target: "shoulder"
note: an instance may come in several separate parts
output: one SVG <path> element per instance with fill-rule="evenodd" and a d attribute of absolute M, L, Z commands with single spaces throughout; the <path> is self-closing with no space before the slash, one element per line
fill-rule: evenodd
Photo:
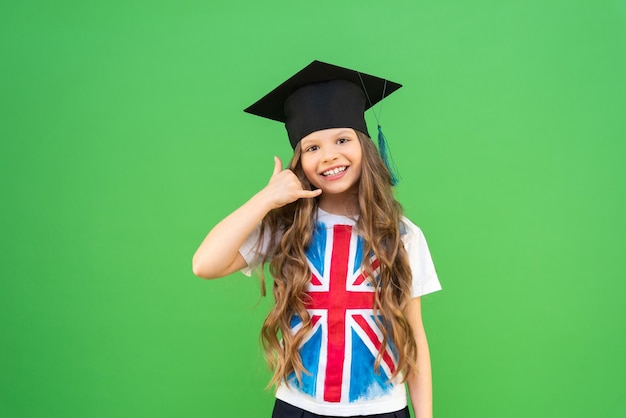
<path fill-rule="evenodd" d="M 402 216 L 400 221 L 400 232 L 401 236 L 404 241 L 422 238 L 423 236 L 422 230 L 418 226 L 405 216 Z"/>
<path fill-rule="evenodd" d="M 402 224 L 405 230 L 405 234 L 401 238 L 408 256 L 413 278 L 412 297 L 417 297 L 440 290 L 441 288 L 426 239 L 420 228 L 415 224 L 405 217 L 402 217 Z"/>

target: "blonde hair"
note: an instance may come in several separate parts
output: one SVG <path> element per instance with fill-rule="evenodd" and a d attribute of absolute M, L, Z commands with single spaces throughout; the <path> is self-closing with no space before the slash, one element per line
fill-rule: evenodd
<path fill-rule="evenodd" d="M 360 131 L 356 131 L 362 147 L 362 170 L 358 190 L 359 215 L 355 228 L 364 241 L 363 255 L 373 253 L 379 261 L 378 290 L 375 294 L 374 315 L 383 336 L 382 345 L 375 361 L 375 370 L 379 371 L 381 361 L 387 347 L 395 347 L 397 366 L 390 379 L 402 374 L 403 378 L 416 371 L 417 348 L 411 328 L 403 312 L 411 297 L 411 285 L 412 277 L 408 258 L 401 240 L 402 207 L 393 195 L 391 177 L 371 139 Z M 290 204 L 272 211 L 264 218 L 261 227 L 261 238 L 267 230 L 274 247 L 269 249 L 262 264 L 269 262 L 269 270 L 273 279 L 273 291 L 275 303 L 264 322 L 261 332 L 261 338 L 267 361 L 274 374 L 268 386 L 284 382 L 293 371 L 299 380 L 303 372 L 307 374 L 298 351 L 307 333 L 312 328 L 311 319 L 306 309 L 307 291 L 311 276 L 306 256 L 307 247 L 311 242 L 315 224 L 318 203 L 316 199 L 300 199 Z M 300 163 L 300 147 L 296 146 L 289 168 L 297 175 L 305 189 L 311 189 L 311 184 L 305 176 Z M 293 334 L 290 321 L 295 314 L 302 320 L 302 327 Z M 370 278 L 375 277 L 368 257 L 364 257 L 363 264 Z M 262 294 L 265 289 L 263 273 L 260 269 Z"/>

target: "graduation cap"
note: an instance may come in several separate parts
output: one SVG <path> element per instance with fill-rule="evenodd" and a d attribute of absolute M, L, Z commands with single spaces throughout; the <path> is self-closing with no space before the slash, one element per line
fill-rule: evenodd
<path fill-rule="evenodd" d="M 364 116 L 364 112 L 403 86 L 378 77 L 315 60 L 273 90 L 255 103 L 244 110 L 245 112 L 284 123 L 286 128 L 291 145 L 294 149 L 302 138 L 315 131 L 333 128 L 352 128 L 362 132 L 369 136 Z M 385 139 L 379 124 L 379 151 L 396 182 L 393 166 L 389 161 Z"/>

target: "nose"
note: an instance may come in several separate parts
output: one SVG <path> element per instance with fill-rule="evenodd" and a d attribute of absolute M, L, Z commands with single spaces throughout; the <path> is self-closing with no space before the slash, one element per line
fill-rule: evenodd
<path fill-rule="evenodd" d="M 338 158 L 338 154 L 334 147 L 325 147 L 324 150 L 323 158 L 322 158 L 324 162 L 327 162 L 335 160 Z"/>

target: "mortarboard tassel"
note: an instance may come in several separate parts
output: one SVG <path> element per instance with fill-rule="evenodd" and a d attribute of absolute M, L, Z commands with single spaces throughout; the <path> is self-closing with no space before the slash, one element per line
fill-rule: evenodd
<path fill-rule="evenodd" d="M 379 151 L 381 158 L 388 170 L 390 174 L 391 178 L 392 186 L 396 186 L 399 182 L 400 178 L 397 168 L 391 156 L 388 144 L 382 130 L 382 126 L 378 125 L 378 145 Z"/>

